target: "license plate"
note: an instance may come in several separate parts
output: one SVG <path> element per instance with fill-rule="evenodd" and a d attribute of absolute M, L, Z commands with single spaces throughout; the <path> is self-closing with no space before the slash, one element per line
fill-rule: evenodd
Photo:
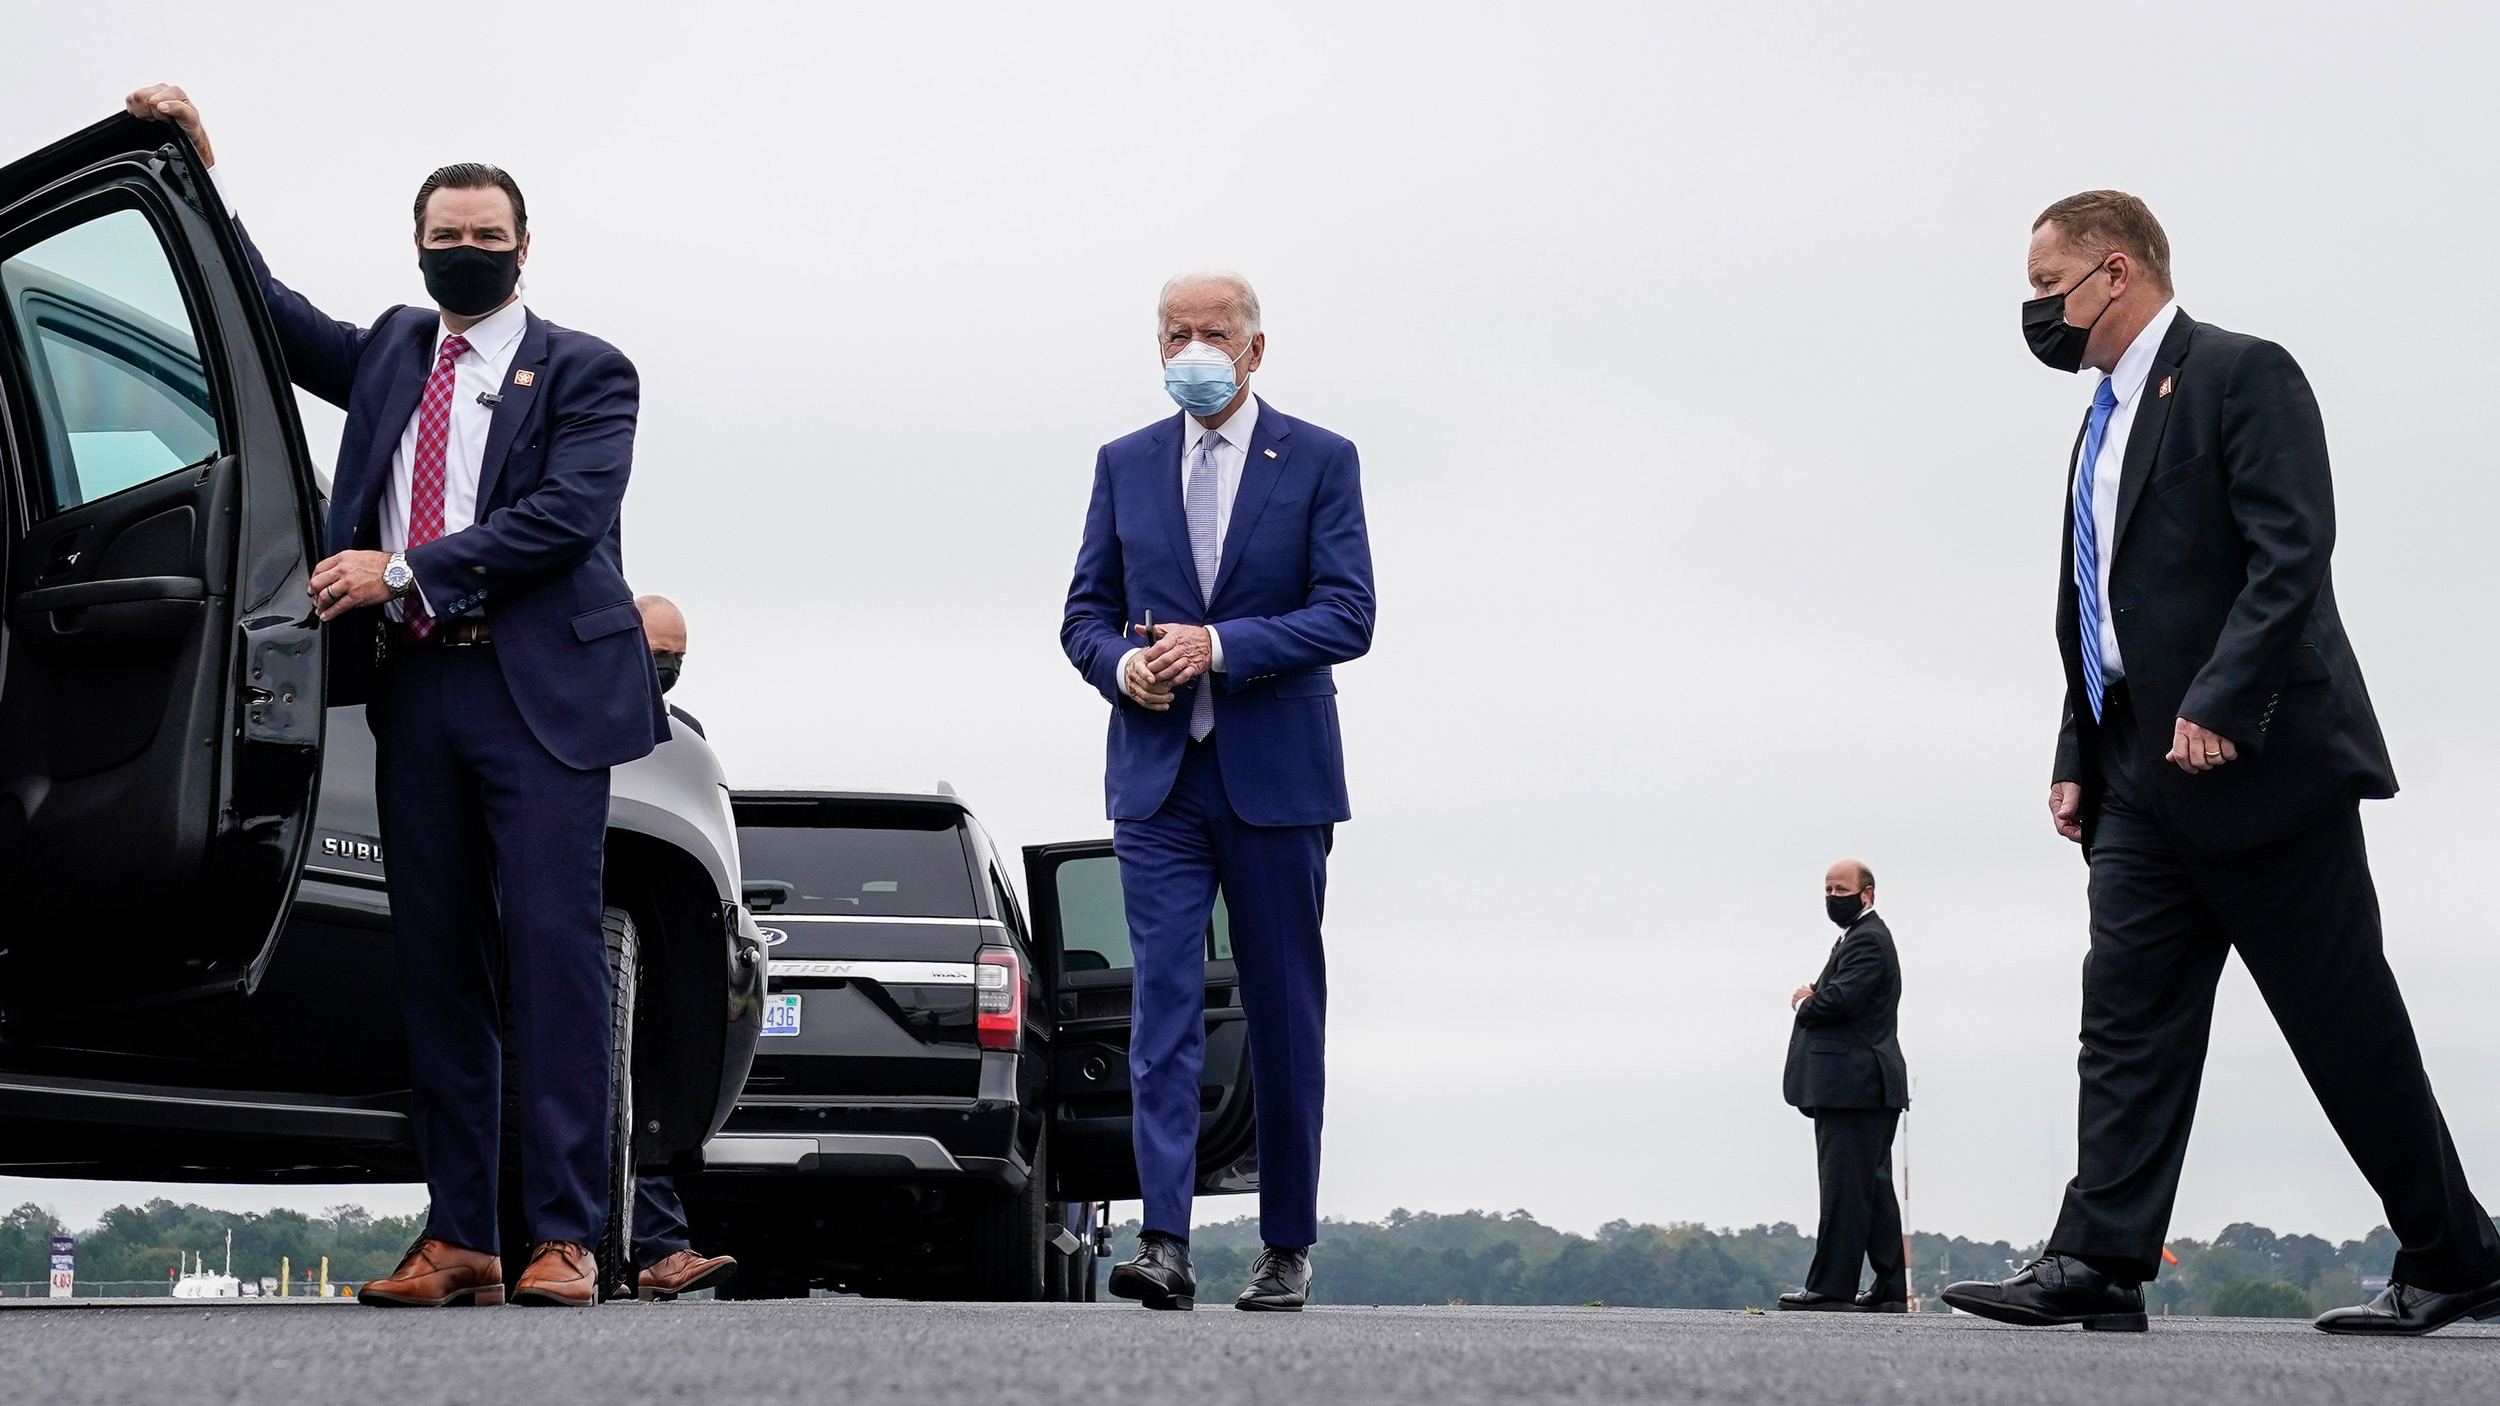
<path fill-rule="evenodd" d="M 798 1036 L 801 1032 L 801 1007 L 802 997 L 798 994 L 768 995 L 765 1000 L 761 1036 Z"/>

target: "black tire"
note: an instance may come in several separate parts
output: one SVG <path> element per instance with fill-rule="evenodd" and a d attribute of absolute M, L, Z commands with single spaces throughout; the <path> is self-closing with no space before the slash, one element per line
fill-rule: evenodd
<path fill-rule="evenodd" d="M 975 1215 L 966 1297 L 975 1300 L 1010 1302 L 1038 1301 L 1046 1296 L 1046 1257 L 1057 1257 L 1043 1239 L 1050 1208 L 1047 1198 L 1047 1130 L 1037 1137 L 1030 1174 L 1019 1189 L 992 1188 Z"/>
<path fill-rule="evenodd" d="M 621 908 L 607 907 L 602 914 L 603 935 L 612 979 L 611 1026 L 611 1106 L 608 1185 L 611 1202 L 607 1222 L 595 1251 L 602 1299 L 634 1294 L 638 1282 L 634 1269 L 633 1215 L 636 1190 L 635 1125 L 632 1072 L 640 960 L 638 930 L 631 915 Z"/>

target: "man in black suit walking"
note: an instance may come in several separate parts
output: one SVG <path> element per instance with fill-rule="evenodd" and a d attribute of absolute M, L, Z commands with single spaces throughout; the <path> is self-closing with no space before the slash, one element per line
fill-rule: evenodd
<path fill-rule="evenodd" d="M 1875 912 L 1872 871 L 1855 859 L 1831 865 L 1824 882 L 1826 913 L 1842 930 L 1817 981 L 1791 995 L 1795 1018 L 1784 1078 L 1785 1099 L 1815 1121 L 1821 1203 L 1815 1253 L 1804 1290 L 1781 1295 L 1782 1310 L 1904 1312 L 1908 1290 L 1900 1208 L 1892 1182 L 1891 1149 L 1900 1116 L 1909 1103 L 1906 1064 L 1897 1039 L 1897 1013 L 1903 982 L 1890 929 Z M 1861 1263 L 1871 1263 L 1875 1282 L 1863 1293 L 1857 1290 Z"/>
<path fill-rule="evenodd" d="M 2142 1331 L 2142 1284 L 2155 1273 L 2194 1114 L 2217 977 L 2236 947 L 2339 1136 L 2379 1196 L 2400 1243 L 2388 1289 L 2369 1305 L 2328 1311 L 2315 1326 L 2333 1333 L 2417 1334 L 2500 1309 L 2500 1238 L 2470 1190 L 2425 1072 L 2406 1008 L 2386 960 L 2357 802 L 2395 794 L 2393 772 L 2332 590 L 2333 500 L 2322 418 L 2302 371 L 2279 345 L 2193 321 L 2173 301 L 2166 234 L 2139 199 L 2097 190 L 2052 204 L 2033 224 L 2023 329 L 2036 356 L 2056 370 L 2103 373 L 2071 459 L 2057 630 L 2069 686 L 2048 807 L 2059 833 L 2082 844 L 2090 868 L 2091 944 L 2084 974 L 2078 1168 L 2044 1256 L 2011 1280 L 1950 1285 L 1949 1304 L 2000 1321 Z"/>

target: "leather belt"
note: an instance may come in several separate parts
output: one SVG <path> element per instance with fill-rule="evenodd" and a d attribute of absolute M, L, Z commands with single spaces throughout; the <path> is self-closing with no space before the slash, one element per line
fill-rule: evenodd
<path fill-rule="evenodd" d="M 428 636 L 418 637 L 404 623 L 392 622 L 390 626 L 390 639 L 393 648 L 408 647 L 465 647 L 493 644 L 492 631 L 488 621 L 482 617 L 465 615 L 439 622 Z"/>

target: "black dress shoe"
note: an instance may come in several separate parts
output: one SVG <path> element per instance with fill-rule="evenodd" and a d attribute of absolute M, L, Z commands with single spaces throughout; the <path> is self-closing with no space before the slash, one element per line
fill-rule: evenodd
<path fill-rule="evenodd" d="M 2118 1282 L 2070 1256 L 2051 1254 L 2038 1259 L 2010 1279 L 2001 1282 L 1963 1281 L 1946 1287 L 1940 1294 L 1947 1304 L 1971 1314 L 2006 1323 L 2028 1326 L 2080 1325 L 2089 1330 L 2143 1332 L 2148 1328 L 2141 1285 Z"/>
<path fill-rule="evenodd" d="M 1879 1298 L 1876 1290 L 1870 1289 L 1856 1295 L 1855 1304 L 1860 1311 L 1882 1313 L 1906 1313 L 1908 1309 L 1906 1297 Z"/>
<path fill-rule="evenodd" d="M 1300 1312 L 1306 1304 L 1312 1275 L 1307 1251 L 1266 1246 L 1254 1265 L 1249 1283 L 1236 1300 L 1236 1308 L 1251 1311 Z"/>
<path fill-rule="evenodd" d="M 1188 1311 L 1194 1308 L 1195 1279 L 1186 1242 L 1157 1232 L 1143 1236 L 1135 1259 L 1114 1266 L 1108 1280 L 1108 1290 L 1116 1296 L 1138 1300 L 1150 1309 Z"/>
<path fill-rule="evenodd" d="M 2322 1331 L 2336 1334 L 2413 1336 L 2430 1333 L 2457 1321 L 2500 1314 L 2500 1282 L 2457 1293 L 2434 1293 L 2393 1281 L 2369 1304 L 2332 1309 L 2316 1317 L 2312 1326 Z"/>
<path fill-rule="evenodd" d="M 1856 1312 L 1860 1307 L 1854 1300 L 1825 1295 L 1811 1290 L 1800 1290 L 1781 1294 L 1777 1307 L 1783 1311 Z"/>

